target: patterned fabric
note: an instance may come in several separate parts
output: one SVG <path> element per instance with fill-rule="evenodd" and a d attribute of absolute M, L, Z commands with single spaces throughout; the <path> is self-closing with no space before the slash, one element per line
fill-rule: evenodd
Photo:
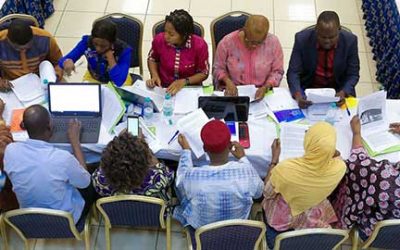
<path fill-rule="evenodd" d="M 218 166 L 209 166 L 193 167 L 193 164 L 190 150 L 183 150 L 178 167 L 176 181 L 176 191 L 180 204 L 174 209 L 174 218 L 178 220 L 184 226 L 190 225 L 195 228 L 218 221 L 232 219 L 247 219 L 249 215 L 254 198 L 259 198 L 262 194 L 263 182 L 246 157 L 242 157 L 239 161 L 234 161 Z"/>
<path fill-rule="evenodd" d="M 370 43 L 374 55 L 373 59 L 376 61 L 377 65 L 376 80 L 382 84 L 387 92 L 387 97 L 390 99 L 400 99 L 400 19 L 399 10 L 395 0 L 382 0 L 378 1 L 374 0 L 362 0 L 362 9 L 364 13 L 363 17 L 365 20 L 365 27 L 367 31 L 367 35 L 370 39 Z"/>
<path fill-rule="evenodd" d="M 347 162 L 348 167 L 345 177 L 338 188 L 334 203 L 335 208 L 343 227 L 349 229 L 356 225 L 358 226 L 360 230 L 368 236 L 370 236 L 377 222 L 382 220 L 391 219 L 400 219 L 400 162 L 393 164 L 385 160 L 381 161 L 377 161 L 369 157 L 367 151 L 362 147 L 352 149 L 351 154 Z"/>
<path fill-rule="evenodd" d="M 201 73 L 208 75 L 209 71 L 208 54 L 208 48 L 207 44 L 203 38 L 193 34 L 188 39 L 184 47 L 178 48 L 166 42 L 164 37 L 164 33 L 160 33 L 155 36 L 152 42 L 152 47 L 148 55 L 148 60 L 158 63 L 158 71 L 163 87 L 168 87 L 174 80 L 187 78 L 193 76 L 194 74 Z"/>
<path fill-rule="evenodd" d="M 30 15 L 35 17 L 39 23 L 40 27 L 43 28 L 45 23 L 45 19 L 52 15 L 54 12 L 53 0 L 6 0 L 0 11 L 0 17 L 15 13 L 22 13 Z"/>
<path fill-rule="evenodd" d="M 337 221 L 337 218 L 334 210 L 330 202 L 326 199 L 317 205 L 294 217 L 291 215 L 290 208 L 283 198 L 282 195 L 275 193 L 274 189 L 270 182 L 267 182 L 264 188 L 264 198 L 262 205 L 265 212 L 265 216 L 269 225 L 278 231 L 285 231 L 291 229 L 318 228 L 329 228 L 331 224 Z"/>
<path fill-rule="evenodd" d="M 284 72 L 283 65 L 283 53 L 280 42 L 276 36 L 272 34 L 268 34 L 264 42 L 254 49 L 248 49 L 239 39 L 240 29 L 225 36 L 218 45 L 216 52 L 214 65 L 213 68 L 213 77 L 215 86 L 217 86 L 222 79 L 227 76 L 237 85 L 254 84 L 258 86 L 262 86 L 269 83 L 276 87 L 279 86 L 281 80 Z"/>
<path fill-rule="evenodd" d="M 167 192 L 173 181 L 174 177 L 174 172 L 162 163 L 159 163 L 153 167 L 149 168 L 147 175 L 143 181 L 140 187 L 131 190 L 130 194 L 142 195 L 160 198 L 165 200 L 169 200 L 170 198 Z M 100 166 L 92 175 L 92 181 L 95 189 L 97 193 L 101 196 L 112 196 L 120 193 L 109 184 Z"/>

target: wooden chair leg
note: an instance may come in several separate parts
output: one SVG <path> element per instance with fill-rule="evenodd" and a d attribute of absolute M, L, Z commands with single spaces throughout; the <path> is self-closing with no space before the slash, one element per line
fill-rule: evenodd
<path fill-rule="evenodd" d="M 105 235 L 106 245 L 106 250 L 111 250 L 111 243 L 110 232 L 110 228 L 106 226 L 104 227 L 105 231 Z"/>

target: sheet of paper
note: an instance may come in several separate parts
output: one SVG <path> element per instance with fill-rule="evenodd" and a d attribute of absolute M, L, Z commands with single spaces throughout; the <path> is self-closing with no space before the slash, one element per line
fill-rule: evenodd
<path fill-rule="evenodd" d="M 197 109 L 198 107 L 198 97 L 202 95 L 203 91 L 202 87 L 185 87 L 187 88 L 183 88 L 174 96 L 175 100 L 174 113 L 177 114 L 186 114 L 191 112 Z"/>
<path fill-rule="evenodd" d="M 115 90 L 111 82 L 106 85 L 102 85 L 101 93 L 102 95 L 102 123 L 110 134 L 112 133 L 116 125 L 121 119 L 126 110 L 126 108 L 123 102 L 120 97 Z"/>
<path fill-rule="evenodd" d="M 36 74 L 31 73 L 20 77 L 12 81 L 11 81 L 13 85 L 13 91 L 17 97 L 23 104 L 26 103 L 36 100 L 43 102 L 44 100 L 44 94 L 45 94 L 41 84 L 40 79 Z"/>
<path fill-rule="evenodd" d="M 196 158 L 200 158 L 204 153 L 203 144 L 201 139 L 200 134 L 202 128 L 209 120 L 207 116 L 201 108 L 200 108 L 185 116 L 180 119 L 177 123 L 177 127 L 180 133 L 184 134 L 188 141 L 193 153 L 195 154 Z"/>
<path fill-rule="evenodd" d="M 255 96 L 257 89 L 255 86 L 256 85 L 239 85 L 241 86 L 237 86 L 238 92 L 238 96 L 248 96 L 250 98 L 250 102 L 253 102 L 255 100 Z"/>
<path fill-rule="evenodd" d="M 329 108 L 330 110 L 331 103 L 317 103 L 312 105 L 307 108 L 306 116 L 309 120 L 314 121 L 322 121 L 326 119 Z"/>
<path fill-rule="evenodd" d="M 250 103 L 249 111 L 249 115 L 250 115 L 254 117 L 265 117 L 269 114 L 268 109 L 269 109 L 265 103 L 266 102 L 260 101 L 256 101 L 258 102 L 254 102 Z"/>
<path fill-rule="evenodd" d="M 363 97 L 359 99 L 358 108 L 358 114 L 360 118 L 362 131 L 362 135 L 366 135 L 370 133 L 374 133 L 376 131 L 380 131 L 387 130 L 389 126 L 387 117 L 386 112 L 386 91 L 379 91 Z"/>
<path fill-rule="evenodd" d="M 222 91 L 214 91 L 212 95 L 215 96 L 224 96 L 224 92 Z"/>
<path fill-rule="evenodd" d="M 140 117 L 139 120 L 139 125 L 143 134 L 144 137 L 150 148 L 154 154 L 158 152 L 162 147 L 161 143 L 157 138 L 150 130 L 146 124 L 142 117 Z"/>
<path fill-rule="evenodd" d="M 337 102 L 341 99 L 339 97 L 335 97 L 336 92 L 335 89 L 331 88 L 314 88 L 312 89 L 307 89 L 306 88 L 305 93 L 307 97 L 307 100 L 311 101 L 315 104 L 320 103 L 326 103 Z"/>
<path fill-rule="evenodd" d="M 280 136 L 281 146 L 281 155 L 280 159 L 283 160 L 290 158 L 299 157 L 303 156 L 304 152 L 304 138 L 305 134 L 309 127 L 308 125 L 299 124 L 293 123 L 281 123 L 281 132 Z"/>
<path fill-rule="evenodd" d="M 46 60 L 40 63 L 39 68 L 40 82 L 43 83 L 45 79 L 48 83 L 52 82 L 56 82 L 57 79 L 54 67 L 50 62 Z"/>
<path fill-rule="evenodd" d="M 379 131 L 374 133 L 370 133 L 362 136 L 364 140 L 373 151 L 378 152 L 383 151 L 388 148 L 396 146 L 400 146 L 400 137 L 399 135 L 395 135 L 386 130 L 387 131 Z"/>
<path fill-rule="evenodd" d="M 137 80 L 134 84 L 135 85 L 128 86 L 124 86 L 122 87 L 123 89 L 139 95 L 142 96 L 146 97 L 150 97 L 153 102 L 157 107 L 158 110 L 162 110 L 162 108 L 166 92 L 163 88 L 157 86 L 152 89 L 147 87 L 145 82 L 141 80 Z"/>
<path fill-rule="evenodd" d="M 274 112 L 284 110 L 300 109 L 296 101 L 292 98 L 290 93 L 288 89 L 284 88 L 274 88 L 273 90 L 273 94 L 267 95 L 265 96 L 264 100 L 272 111 Z"/>

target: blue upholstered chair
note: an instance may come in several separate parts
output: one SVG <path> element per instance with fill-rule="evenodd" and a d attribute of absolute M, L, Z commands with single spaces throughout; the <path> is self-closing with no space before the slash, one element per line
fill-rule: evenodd
<path fill-rule="evenodd" d="M 30 239 L 48 239 L 71 238 L 82 239 L 82 233 L 84 234 L 85 246 L 86 250 L 90 250 L 89 214 L 87 217 L 80 220 L 77 225 L 75 225 L 71 214 L 67 212 L 58 210 L 39 208 L 26 208 L 22 209 L 18 209 L 9 211 L 4 214 L 4 219 L 5 223 L 15 230 L 24 242 L 26 250 L 30 248 Z"/>
<path fill-rule="evenodd" d="M 105 229 L 106 249 L 110 250 L 111 246 L 110 229 L 115 226 L 119 226 L 142 227 L 147 228 L 151 227 L 165 229 L 166 231 L 167 250 L 171 250 L 171 219 L 169 215 L 166 201 L 157 198 L 135 195 L 116 195 L 118 196 L 106 197 L 97 200 L 96 205 L 97 208 L 100 212 L 105 222 Z M 137 249 L 141 249 L 139 245 Z"/>
<path fill-rule="evenodd" d="M 331 229 L 327 229 L 306 229 L 287 232 L 279 234 L 276 238 L 275 243 L 274 250 L 291 250 L 295 249 L 298 250 L 329 250 L 336 249 L 348 238 L 349 234 L 348 230 Z"/>
<path fill-rule="evenodd" d="M 111 21 L 115 23 L 117 27 L 117 38 L 127 43 L 131 47 L 133 52 L 131 56 L 131 68 L 139 67 L 139 75 L 132 74 L 133 82 L 138 79 L 142 79 L 143 72 L 142 57 L 142 48 L 144 27 L 142 22 L 138 19 L 134 17 L 125 14 L 119 13 L 112 13 L 99 18 L 94 21 L 107 20 Z"/>
<path fill-rule="evenodd" d="M 233 11 L 219 17 L 213 20 L 210 26 L 212 45 L 213 51 L 213 55 L 214 55 L 218 44 L 223 37 L 228 34 L 243 27 L 247 19 L 250 15 L 249 13 L 240 11 Z"/>
<path fill-rule="evenodd" d="M 153 25 L 152 32 L 152 33 L 153 39 L 155 35 L 165 31 L 164 30 L 165 20 L 162 20 Z M 199 23 L 194 21 L 194 34 L 195 34 L 199 36 L 204 37 L 204 27 Z"/>
<path fill-rule="evenodd" d="M 353 239 L 352 245 L 353 245 L 352 249 L 363 249 L 371 248 L 388 249 L 400 249 L 400 219 L 393 219 L 391 220 L 387 220 L 381 221 L 377 223 L 373 232 L 371 236 L 364 242 L 360 242 L 358 231 L 356 228 L 352 231 L 352 241 Z M 359 242 L 360 244 L 360 248 L 359 247 Z"/>
<path fill-rule="evenodd" d="M 263 222 L 247 220 L 236 219 L 234 220 L 229 220 L 212 223 L 201 227 L 196 230 L 192 228 L 186 228 L 186 231 L 189 249 L 196 250 L 245 250 L 266 249 L 265 234 L 266 228 Z"/>
<path fill-rule="evenodd" d="M 22 20 L 26 22 L 31 26 L 39 27 L 39 24 L 35 17 L 29 15 L 23 14 L 10 14 L 0 19 L 0 30 L 2 30 L 7 29 L 13 19 L 18 19 Z"/>

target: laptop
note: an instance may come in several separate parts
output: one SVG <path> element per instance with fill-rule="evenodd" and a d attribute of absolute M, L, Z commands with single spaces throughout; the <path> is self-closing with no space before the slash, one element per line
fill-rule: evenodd
<path fill-rule="evenodd" d="M 209 118 L 223 119 L 226 121 L 247 121 L 248 119 L 250 98 L 247 96 L 230 97 L 222 96 L 200 96 L 198 100 L 198 107 L 203 109 L 206 114 Z"/>
<path fill-rule="evenodd" d="M 49 142 L 58 143 L 70 143 L 67 134 L 69 122 L 72 119 L 78 119 L 81 123 L 81 128 L 80 143 L 97 143 L 98 141 L 102 116 L 101 103 L 101 88 L 100 84 L 86 83 L 65 83 L 59 84 L 49 83 L 48 87 L 49 111 L 51 115 L 53 126 L 53 134 Z"/>

